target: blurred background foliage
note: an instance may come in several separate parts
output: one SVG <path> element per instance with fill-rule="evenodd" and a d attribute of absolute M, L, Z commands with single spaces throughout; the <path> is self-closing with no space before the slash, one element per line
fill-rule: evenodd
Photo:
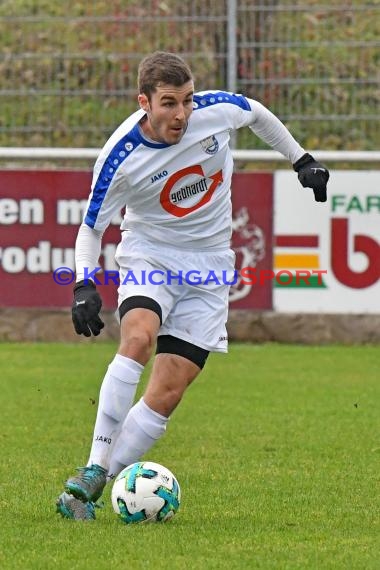
<path fill-rule="evenodd" d="M 228 2 L 204 0 L 126 1 L 78 0 L 67 3 L 54 0 L 3 0 L 0 4 L 0 146 L 18 146 L 99 147 L 123 119 L 136 108 L 136 77 L 138 63 L 145 54 L 158 49 L 177 52 L 187 59 L 194 71 L 197 89 L 227 89 L 229 57 L 228 22 Z M 374 150 L 380 148 L 380 0 L 332 0 L 328 3 L 316 0 L 263 0 L 259 2 L 238 0 L 236 29 L 237 55 L 236 90 L 261 101 L 280 117 L 306 148 Z M 248 129 L 239 132 L 237 143 L 238 148 L 267 148 Z"/>

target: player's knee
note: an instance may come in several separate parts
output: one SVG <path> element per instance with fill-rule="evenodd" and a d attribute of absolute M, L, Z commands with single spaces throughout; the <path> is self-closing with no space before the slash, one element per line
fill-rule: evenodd
<path fill-rule="evenodd" d="M 119 353 L 145 365 L 151 357 L 155 345 L 156 339 L 154 334 L 147 330 L 142 329 L 140 330 L 133 330 L 123 336 L 120 343 Z"/>

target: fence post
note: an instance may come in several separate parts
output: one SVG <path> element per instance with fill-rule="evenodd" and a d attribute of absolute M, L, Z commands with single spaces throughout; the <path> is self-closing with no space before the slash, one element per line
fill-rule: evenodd
<path fill-rule="evenodd" d="M 237 91 L 237 0 L 227 0 L 227 68 L 227 87 L 228 91 L 235 92 Z M 236 147 L 236 132 L 234 131 L 231 135 L 230 145 L 232 149 Z"/>

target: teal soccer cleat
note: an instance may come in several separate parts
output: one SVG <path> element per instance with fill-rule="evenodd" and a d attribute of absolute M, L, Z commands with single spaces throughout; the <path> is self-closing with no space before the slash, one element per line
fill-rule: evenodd
<path fill-rule="evenodd" d="M 95 520 L 95 507 L 94 503 L 90 502 L 84 502 L 65 492 L 63 492 L 58 498 L 56 502 L 56 512 L 60 514 L 64 518 L 75 520 Z"/>
<path fill-rule="evenodd" d="M 96 502 L 101 495 L 106 484 L 107 471 L 99 465 L 93 464 L 93 466 L 76 468 L 79 474 L 68 479 L 65 484 L 65 490 L 76 498 L 88 502 Z"/>

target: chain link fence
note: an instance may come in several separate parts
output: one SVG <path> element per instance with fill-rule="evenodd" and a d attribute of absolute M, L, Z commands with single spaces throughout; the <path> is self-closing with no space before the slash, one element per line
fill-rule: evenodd
<path fill-rule="evenodd" d="M 261 101 L 282 119 L 301 143 L 308 148 L 374 150 L 380 147 L 380 0 L 333 0 L 321 2 L 317 0 L 241 0 L 231 1 L 195 0 L 130 1 L 78 0 L 69 4 L 55 0 L 1 0 L 0 5 L 0 146 L 21 146 L 98 147 L 123 119 L 136 108 L 136 76 L 138 63 L 144 55 L 157 49 L 177 52 L 187 59 L 194 71 L 197 89 L 233 89 Z M 244 130 L 239 133 L 236 145 L 240 148 L 266 148 L 259 140 Z"/>

